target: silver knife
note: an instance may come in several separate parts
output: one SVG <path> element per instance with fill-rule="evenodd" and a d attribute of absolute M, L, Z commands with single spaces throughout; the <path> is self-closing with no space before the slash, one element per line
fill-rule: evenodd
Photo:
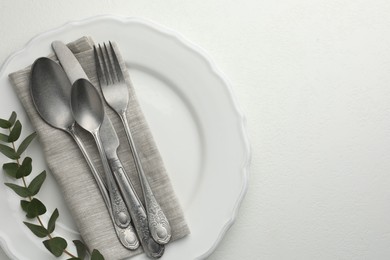
<path fill-rule="evenodd" d="M 91 170 L 100 190 L 108 189 L 109 193 L 105 192 L 101 192 L 105 202 L 117 235 L 123 246 L 129 249 L 133 250 L 139 247 L 139 242 L 135 233 L 134 229 L 131 224 L 131 220 L 129 212 L 123 199 L 116 182 L 113 178 L 112 172 L 106 173 L 107 184 L 103 182 L 98 172 L 91 166 Z M 58 41 L 52 42 L 52 47 L 72 85 L 77 79 L 83 78 L 88 80 L 88 77 L 78 61 L 74 55 L 64 43 Z M 106 116 L 102 124 L 110 127 L 111 123 Z M 101 187 L 102 183 L 106 184 L 105 187 Z M 109 198 L 105 198 L 109 195 Z"/>

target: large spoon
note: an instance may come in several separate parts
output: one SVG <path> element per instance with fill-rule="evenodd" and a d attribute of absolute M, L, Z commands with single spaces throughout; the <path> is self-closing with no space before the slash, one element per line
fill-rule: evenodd
<path fill-rule="evenodd" d="M 71 107 L 73 116 L 78 124 L 86 130 L 91 133 L 95 140 L 97 145 L 104 169 L 109 170 L 109 163 L 106 156 L 100 134 L 100 128 L 103 122 L 105 115 L 105 113 L 102 100 L 98 92 L 92 84 L 87 79 L 80 79 L 73 83 L 71 94 Z M 159 244 L 153 240 L 148 225 L 148 221 L 145 209 L 139 199 L 131 185 L 124 185 L 123 181 L 127 178 L 124 175 L 123 171 L 117 171 L 114 176 L 120 186 L 122 192 L 128 195 L 124 196 L 125 202 L 130 211 L 131 216 L 136 230 L 146 255 L 153 258 L 158 258 L 162 256 L 164 252 L 164 246 Z"/>
<path fill-rule="evenodd" d="M 64 131 L 71 135 L 77 144 L 86 160 L 97 183 L 113 223 L 117 235 L 120 241 L 125 247 L 133 250 L 137 248 L 139 244 L 133 228 L 130 222 L 130 217 L 126 210 L 116 210 L 120 208 L 127 209 L 123 200 L 119 198 L 115 203 L 114 197 L 111 204 L 110 197 L 104 183 L 93 164 L 79 136 L 75 130 L 75 122 L 70 107 L 71 85 L 66 74 L 63 70 L 57 63 L 50 59 L 42 57 L 36 60 L 32 66 L 31 79 L 31 93 L 33 102 L 38 112 L 44 121 L 53 127 Z"/>

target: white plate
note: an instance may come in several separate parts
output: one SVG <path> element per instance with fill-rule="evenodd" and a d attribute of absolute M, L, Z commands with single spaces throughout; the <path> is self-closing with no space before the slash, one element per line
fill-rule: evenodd
<path fill-rule="evenodd" d="M 225 78 L 203 51 L 179 34 L 148 21 L 135 18 L 100 16 L 81 21 L 72 22 L 33 38 L 24 48 L 7 59 L 0 72 L 1 95 L 0 100 L 0 117 L 8 117 L 12 110 L 17 111 L 26 128 L 25 135 L 32 131 L 25 114 L 11 87 L 7 77 L 9 73 L 29 65 L 37 58 L 51 52 L 50 45 L 53 40 L 72 41 L 84 35 L 90 35 L 97 42 L 111 40 L 117 43 L 128 66 L 142 107 L 155 138 L 183 208 L 192 233 L 187 237 L 169 245 L 163 259 L 201 259 L 209 255 L 214 249 L 234 220 L 240 203 L 246 191 L 247 171 L 250 155 L 245 128 L 245 121 L 231 92 L 229 84 Z M 49 259 L 50 255 L 40 241 L 22 223 L 25 219 L 18 203 L 19 198 L 1 183 L 0 188 L 0 239 L 1 245 L 10 257 L 16 259 Z M 77 238 L 78 233 L 53 179 L 49 178 L 39 196 L 48 206 L 50 213 L 56 206 L 61 211 L 56 232 L 70 240 Z M 33 157 L 34 169 L 40 170 L 47 169 L 39 143 L 36 142 L 26 153 Z M 0 177 L 0 183 L 10 181 L 3 173 Z M 5 156 L 0 156 L 0 164 L 6 162 Z M 142 255 L 132 259 L 146 259 Z M 49 213 L 42 217 L 47 220 Z"/>

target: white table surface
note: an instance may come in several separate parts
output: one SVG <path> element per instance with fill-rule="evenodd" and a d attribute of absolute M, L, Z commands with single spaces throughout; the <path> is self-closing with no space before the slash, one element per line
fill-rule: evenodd
<path fill-rule="evenodd" d="M 37 34 L 58 26 L 70 20 L 77 20 L 99 14 L 117 14 L 147 18 L 179 32 L 205 49 L 231 81 L 236 95 L 247 118 L 252 152 L 252 163 L 248 191 L 240 209 L 237 219 L 209 260 L 258 259 L 390 259 L 390 20 L 390 2 L 386 0 L 313 0 L 187 1 L 179 0 L 149 1 L 109 0 L 102 1 L 0 0 L 1 64 L 13 52 L 22 48 L 27 41 Z M 0 260 L 8 259 L 0 249 Z"/>

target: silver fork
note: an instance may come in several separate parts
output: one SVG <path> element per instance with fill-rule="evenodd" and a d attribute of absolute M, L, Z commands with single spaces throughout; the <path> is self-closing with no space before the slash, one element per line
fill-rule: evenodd
<path fill-rule="evenodd" d="M 152 236 L 155 241 L 160 244 L 167 244 L 171 237 L 171 227 L 163 211 L 155 198 L 141 164 L 128 122 L 126 115 L 129 101 L 129 95 L 126 82 L 118 60 L 118 58 L 111 42 L 109 42 L 109 49 L 105 43 L 102 48 L 99 43 L 99 47 L 94 46 L 97 74 L 104 98 L 109 106 L 118 114 L 124 126 L 140 181 L 145 201 L 145 206 L 149 222 L 149 228 Z"/>

